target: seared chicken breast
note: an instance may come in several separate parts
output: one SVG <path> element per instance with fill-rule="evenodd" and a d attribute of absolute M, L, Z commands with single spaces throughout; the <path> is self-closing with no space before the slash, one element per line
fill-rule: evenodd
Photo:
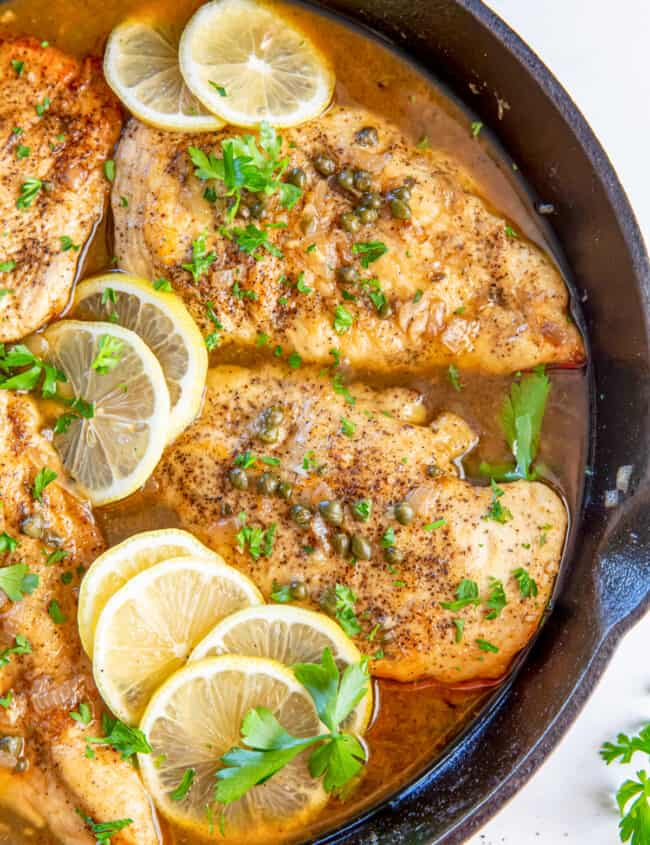
<path fill-rule="evenodd" d="M 48 826 L 63 843 L 94 842 L 76 809 L 98 823 L 131 817 L 133 823 L 111 839 L 117 845 L 155 845 L 158 841 L 148 801 L 135 769 L 108 748 L 96 748 L 92 757 L 85 755 L 85 736 L 102 736 L 100 717 L 103 708 L 79 641 L 76 620 L 76 590 L 84 570 L 103 549 L 103 541 L 85 504 L 76 498 L 50 443 L 39 432 L 41 421 L 35 406 L 28 397 L 0 391 L 0 533 L 6 539 L 2 567 L 21 562 L 28 565 L 33 584 L 20 600 L 12 600 L 0 589 L 0 654 L 15 647 L 17 637 L 25 637 L 30 646 L 21 653 L 10 653 L 0 671 L 0 694 L 10 702 L 0 710 L 0 734 L 16 739 L 3 745 L 3 768 L 11 764 L 9 747 L 17 758 L 13 774 L 4 768 L 0 788 L 8 803 L 37 827 Z M 45 466 L 58 474 L 36 499 L 34 487 L 38 472 Z M 86 725 L 76 723 L 69 714 L 85 702 L 91 707 L 92 721 Z M 12 551 L 6 537 L 18 542 Z"/>
<path fill-rule="evenodd" d="M 236 133 L 232 128 L 198 137 L 160 132 L 131 119 L 120 144 L 112 199 L 118 266 L 145 277 L 171 279 L 206 332 L 212 330 L 215 316 L 222 326 L 221 343 L 252 347 L 260 335 L 309 362 L 325 362 L 334 344 L 353 365 L 379 372 L 420 370 L 450 365 L 502 374 L 543 364 L 578 365 L 585 359 L 582 341 L 567 313 L 567 288 L 552 261 L 484 203 L 470 179 L 454 163 L 432 151 L 416 149 L 391 123 L 361 109 L 334 107 L 317 120 L 284 132 L 288 168 L 300 168 L 306 177 L 302 196 L 291 210 L 282 209 L 276 195 L 269 197 L 265 207 L 244 209 L 233 226 L 226 226 L 222 181 L 197 179 L 187 150 L 192 146 L 221 158 L 220 142 Z M 352 183 L 355 170 L 363 174 L 356 182 L 377 198 L 401 187 L 409 190 L 410 219 L 394 217 L 385 202 L 375 221 L 360 225 L 354 234 L 341 227 L 342 216 L 367 199 Z M 245 253 L 236 230 L 252 224 L 269 244 Z M 314 165 L 319 155 L 327 158 L 338 174 L 345 173 L 345 189 L 336 175 L 324 176 Z M 360 145 L 358 133 L 371 122 L 379 138 L 375 145 Z M 379 256 L 365 267 L 363 244 L 380 242 Z M 193 243 L 205 236 L 196 253 L 208 261 L 192 276 Z M 406 215 L 403 202 L 395 213 Z"/>
<path fill-rule="evenodd" d="M 335 381 L 263 367 L 254 371 L 223 365 L 210 371 L 203 414 L 165 454 L 153 478 L 156 499 L 174 509 L 183 525 L 253 578 L 267 598 L 281 587 L 297 582 L 305 585 L 309 601 L 333 612 L 346 604 L 358 619 L 357 645 L 372 657 L 375 675 L 405 681 L 430 677 L 444 684 L 501 677 L 537 627 L 550 596 L 562 552 L 567 522 L 563 500 L 547 485 L 522 481 L 494 489 L 471 486 L 459 476 L 457 462 L 476 440 L 465 421 L 452 414 L 443 414 L 426 427 L 384 411 L 381 393 L 352 385 L 344 396 Z M 350 547 L 337 534 L 352 538 Z"/>
<path fill-rule="evenodd" d="M 0 250 L 0 342 L 16 340 L 33 331 L 61 312 L 67 303 L 82 250 L 103 213 L 109 184 L 102 170 L 120 133 L 121 119 L 119 105 L 105 83 L 97 66 L 91 61 L 82 62 L 31 38 L 0 39 L 0 215 L 2 222 Z"/>

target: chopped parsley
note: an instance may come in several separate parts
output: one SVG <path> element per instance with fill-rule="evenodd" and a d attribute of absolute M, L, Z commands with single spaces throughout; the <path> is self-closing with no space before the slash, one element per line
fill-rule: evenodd
<path fill-rule="evenodd" d="M 30 147 L 23 145 L 18 145 L 16 149 L 16 155 L 18 159 L 28 158 L 30 154 Z"/>
<path fill-rule="evenodd" d="M 456 392 L 460 392 L 463 388 L 460 378 L 460 374 L 458 368 L 454 364 L 450 364 L 448 368 L 448 377 L 449 381 Z"/>
<path fill-rule="evenodd" d="M 75 812 L 80 816 L 88 827 L 91 833 L 95 836 L 97 845 L 110 845 L 112 836 L 133 823 L 133 819 L 127 818 L 98 823 L 94 821 L 91 817 L 83 813 L 80 808 L 75 808 Z"/>
<path fill-rule="evenodd" d="M 21 184 L 20 194 L 16 202 L 16 207 L 20 209 L 25 209 L 30 207 L 33 201 L 43 186 L 43 182 L 39 179 L 35 178 L 28 178 L 25 182 Z"/>
<path fill-rule="evenodd" d="M 17 76 L 21 76 L 24 70 L 24 61 L 13 59 L 11 61 L 11 65 Z"/>
<path fill-rule="evenodd" d="M 357 618 L 355 610 L 355 605 L 357 597 L 353 591 L 348 587 L 342 584 L 337 583 L 334 588 L 332 597 L 331 595 L 332 591 L 328 591 L 324 599 L 324 605 L 329 606 L 333 597 L 334 611 L 334 615 L 344 631 L 349 636 L 355 636 L 361 632 L 361 626 Z"/>
<path fill-rule="evenodd" d="M 92 720 L 92 712 L 88 702 L 81 702 L 77 711 L 70 711 L 70 717 L 76 722 L 84 726 L 88 726 Z"/>
<path fill-rule="evenodd" d="M 499 653 L 499 649 L 497 646 L 486 640 L 478 637 L 475 641 L 481 651 L 493 653 Z"/>
<path fill-rule="evenodd" d="M 471 133 L 474 138 L 478 137 L 483 127 L 483 123 L 480 121 L 473 121 L 471 124 Z"/>
<path fill-rule="evenodd" d="M 454 638 L 456 643 L 460 643 L 462 641 L 465 623 L 465 620 L 458 618 L 454 618 L 452 622 L 455 628 L 455 634 Z"/>
<path fill-rule="evenodd" d="M 243 552 L 247 549 L 252 558 L 256 560 L 262 557 L 268 558 L 272 553 L 277 524 L 272 522 L 268 528 L 264 529 L 258 526 L 251 526 L 247 525 L 245 513 L 239 513 L 239 519 L 240 529 L 237 533 L 235 538 L 240 552 Z"/>
<path fill-rule="evenodd" d="M 79 251 L 80 245 L 73 242 L 72 238 L 66 235 L 60 237 L 61 247 L 63 252 L 69 251 L 71 249 L 74 251 Z"/>
<path fill-rule="evenodd" d="M 505 232 L 507 237 L 512 238 L 519 238 L 518 234 L 510 225 L 506 224 L 505 227 Z"/>
<path fill-rule="evenodd" d="M 305 273 L 302 270 L 297 279 L 296 285 L 296 289 L 301 293 L 305 294 L 309 294 L 313 292 L 313 289 L 306 284 L 304 280 Z"/>
<path fill-rule="evenodd" d="M 204 232 L 192 241 L 192 258 L 191 262 L 182 264 L 182 268 L 191 273 L 195 284 L 199 281 L 200 277 L 207 271 L 210 266 L 216 259 L 216 253 L 212 252 L 208 253 L 206 243 L 206 236 Z"/>
<path fill-rule="evenodd" d="M 519 586 L 521 598 L 525 598 L 536 597 L 538 594 L 538 587 L 535 580 L 530 575 L 528 571 L 523 568 L 519 568 L 513 571 L 513 575 Z"/>
<path fill-rule="evenodd" d="M 476 605 L 480 604 L 478 584 L 474 581 L 469 579 L 463 579 L 460 583 L 455 593 L 456 597 L 455 601 L 443 602 L 440 604 L 444 608 L 455 612 L 464 608 L 470 605 Z"/>
<path fill-rule="evenodd" d="M 0 590 L 4 591 L 8 598 L 14 602 L 21 601 L 25 595 L 31 595 L 37 587 L 39 583 L 39 575 L 30 572 L 27 564 L 21 562 L 13 565 L 0 568 Z M 28 653 L 26 652 L 10 652 L 13 653 Z"/>
<path fill-rule="evenodd" d="M 352 438 L 354 434 L 356 429 L 356 425 L 348 419 L 341 417 L 340 422 L 341 428 L 340 430 L 343 435 L 347 437 Z"/>
<path fill-rule="evenodd" d="M 302 363 L 302 358 L 297 352 L 293 352 L 288 356 L 287 361 L 288 365 L 293 369 L 296 369 L 300 367 Z"/>
<path fill-rule="evenodd" d="M 486 604 L 489 611 L 486 617 L 489 620 L 498 618 L 507 604 L 507 600 L 503 584 L 500 580 L 494 578 L 490 578 L 489 587 L 489 595 Z"/>
<path fill-rule="evenodd" d="M 128 726 L 118 719 L 109 717 L 105 712 L 102 717 L 102 725 L 105 735 L 101 737 L 86 737 L 86 742 L 91 745 L 102 746 L 109 746 L 120 753 L 121 759 L 125 760 L 138 753 L 152 753 L 152 748 L 143 732 L 137 728 Z"/>
<path fill-rule="evenodd" d="M 103 168 L 104 174 L 107 180 L 112 183 L 115 178 L 116 168 L 114 160 L 108 158 L 104 163 Z"/>
<path fill-rule="evenodd" d="M 106 375 L 114 370 L 121 360 L 124 350 L 124 342 L 115 336 L 107 335 L 100 336 L 96 355 L 91 365 L 92 369 L 96 370 L 99 375 Z"/>
<path fill-rule="evenodd" d="M 354 320 L 353 316 L 343 305 L 337 305 L 335 311 L 333 325 L 335 332 L 340 335 L 344 334 L 352 327 Z"/>
<path fill-rule="evenodd" d="M 42 117 L 47 110 L 49 109 L 51 102 L 49 98 L 45 97 L 41 103 L 37 103 L 35 109 L 37 116 Z"/>
<path fill-rule="evenodd" d="M 259 229 L 252 224 L 248 224 L 245 228 L 234 227 L 232 232 L 240 250 L 250 255 L 256 260 L 260 260 L 262 256 L 259 251 L 261 249 L 278 258 L 284 258 L 280 249 L 268 240 L 268 229 Z"/>
<path fill-rule="evenodd" d="M 216 90 L 220 97 L 226 97 L 227 93 L 225 87 L 211 80 L 208 80 L 209 85 Z"/>
<path fill-rule="evenodd" d="M 396 537 L 395 532 L 392 526 L 386 529 L 381 538 L 381 546 L 384 548 L 390 548 L 395 546 L 396 542 Z"/>
<path fill-rule="evenodd" d="M 17 262 L 12 260 L 0 262 L 0 272 L 11 272 L 17 266 Z"/>
<path fill-rule="evenodd" d="M 355 517 L 365 522 L 369 521 L 372 511 L 372 500 L 363 498 L 354 502 L 352 506 L 352 510 Z"/>
<path fill-rule="evenodd" d="M 498 486 L 493 478 L 490 481 L 492 492 L 492 499 L 488 510 L 482 519 L 491 520 L 503 524 L 512 520 L 513 516 L 510 510 L 502 504 L 500 500 L 504 493 L 503 489 Z"/>
<path fill-rule="evenodd" d="M 223 330 L 223 326 L 217 316 L 214 310 L 213 304 L 210 300 L 206 305 L 206 313 L 209 320 L 213 323 L 214 329 L 212 332 L 205 337 L 205 343 L 208 350 L 211 351 L 219 345 L 221 339 L 220 335 L 220 331 Z"/>
<path fill-rule="evenodd" d="M 55 624 L 63 624 L 67 621 L 68 617 L 64 614 L 57 600 L 53 598 L 48 604 L 47 610 L 49 615 Z"/>
<path fill-rule="evenodd" d="M 162 277 L 153 280 L 152 285 L 155 290 L 165 292 L 172 292 L 173 290 L 172 284 L 166 279 Z"/>
<path fill-rule="evenodd" d="M 18 655 L 29 654 L 32 652 L 31 645 L 27 638 L 20 634 L 16 634 L 14 640 L 14 645 L 6 648 L 0 651 L 0 669 L 1 669 L 8 665 L 13 655 Z M 3 570 L 0 568 L 0 577 Z"/>
<path fill-rule="evenodd" d="M 36 475 L 32 491 L 32 497 L 42 503 L 42 495 L 47 486 L 57 478 L 57 473 L 46 466 L 40 469 Z"/>
<path fill-rule="evenodd" d="M 174 790 L 170 792 L 170 799 L 177 802 L 184 799 L 188 794 L 193 784 L 196 774 L 196 770 L 193 768 L 186 768 L 180 781 Z"/>
<path fill-rule="evenodd" d="M 9 553 L 13 552 L 17 548 L 18 542 L 6 532 L 2 532 L 0 535 L 0 553 Z"/>
<path fill-rule="evenodd" d="M 352 245 L 352 253 L 360 256 L 360 262 L 363 267 L 367 269 L 371 263 L 376 261 L 388 252 L 388 248 L 382 241 L 373 241 L 369 242 L 358 242 Z"/>
<path fill-rule="evenodd" d="M 441 518 L 433 522 L 428 523 L 423 526 L 423 530 L 429 532 L 435 531 L 442 527 L 446 525 L 446 518 Z"/>

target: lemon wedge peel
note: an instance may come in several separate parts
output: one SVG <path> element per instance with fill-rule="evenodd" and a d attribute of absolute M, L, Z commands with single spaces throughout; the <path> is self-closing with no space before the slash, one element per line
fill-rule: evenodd
<path fill-rule="evenodd" d="M 81 399 L 94 405 L 93 418 L 75 418 L 66 432 L 54 434 L 53 442 L 66 469 L 93 505 L 103 505 L 125 498 L 144 484 L 155 468 L 166 443 L 170 405 L 169 394 L 161 366 L 147 345 L 132 331 L 109 322 L 85 322 L 73 320 L 64 320 L 50 325 L 41 336 L 47 344 L 46 357 L 60 370 L 64 372 L 75 399 Z M 106 335 L 120 342 L 120 359 L 112 370 L 103 375 L 92 366 L 98 355 L 100 342 Z"/>
<path fill-rule="evenodd" d="M 200 101 L 195 98 L 185 85 L 178 64 L 178 38 L 173 28 L 155 24 L 147 21 L 130 19 L 123 22 L 110 33 L 105 50 L 103 68 L 106 81 L 121 101 L 139 120 L 162 130 L 185 132 L 206 132 L 215 131 L 223 126 L 223 121 L 204 109 Z"/>
<path fill-rule="evenodd" d="M 110 598 L 133 577 L 151 566 L 171 558 L 190 555 L 221 562 L 221 558 L 201 543 L 191 533 L 178 529 L 162 529 L 138 533 L 108 549 L 95 560 L 84 575 L 80 588 L 77 617 L 80 638 L 86 654 L 92 659 L 95 629 L 101 612 Z"/>
<path fill-rule="evenodd" d="M 327 61 L 306 36 L 281 16 L 253 0 L 214 0 L 200 7 L 185 27 L 179 42 L 179 63 L 186 85 L 205 107 L 228 123 L 245 127 L 253 127 L 265 121 L 277 127 L 295 126 L 317 117 L 330 103 L 334 91 L 335 77 Z"/>
<path fill-rule="evenodd" d="M 157 357 L 164 373 L 170 394 L 171 410 L 168 426 L 167 443 L 173 441 L 197 416 L 200 410 L 208 366 L 208 356 L 204 340 L 194 320 L 179 296 L 172 292 L 156 291 L 150 281 L 125 273 L 107 273 L 84 280 L 76 288 L 72 309 L 74 314 L 84 319 L 103 319 L 114 314 L 117 324 L 136 332 Z M 106 290 L 112 290 L 111 299 L 102 298 Z"/>
<path fill-rule="evenodd" d="M 93 656 L 93 672 L 96 684 L 106 704 L 126 724 L 137 724 L 150 698 L 158 687 L 175 671 L 184 665 L 194 647 L 221 618 L 238 609 L 263 602 L 262 595 L 252 581 L 237 570 L 218 560 L 211 560 L 190 556 L 182 556 L 163 561 L 135 575 L 108 600 L 99 617 L 95 633 Z"/>
<path fill-rule="evenodd" d="M 227 616 L 198 644 L 189 657 L 190 662 L 212 656 L 231 654 L 262 657 L 276 660 L 288 666 L 306 662 L 320 662 L 324 648 L 328 647 L 341 672 L 347 665 L 360 663 L 362 655 L 352 641 L 333 620 L 321 613 L 292 605 L 265 604 L 244 609 Z M 366 730 L 373 715 L 373 700 L 372 687 L 369 683 L 368 692 L 343 724 L 344 729 L 362 735 Z"/>
<path fill-rule="evenodd" d="M 262 658 L 228 655 L 195 661 L 177 672 L 153 695 L 139 725 L 153 746 L 153 753 L 138 756 L 145 785 L 162 813 L 180 826 L 207 834 L 212 819 L 217 827 L 222 811 L 227 842 L 239 845 L 253 845 L 284 840 L 286 835 L 307 825 L 322 810 L 329 798 L 320 780 L 310 777 L 305 755 L 299 755 L 264 784 L 252 788 L 242 799 L 225 806 L 214 802 L 215 773 L 220 767 L 219 758 L 232 747 L 240 744 L 241 720 L 251 707 L 264 706 L 271 710 L 286 730 L 296 736 L 307 737 L 327 732 L 318 717 L 312 699 L 290 670 L 276 661 Z M 183 801 L 171 801 L 170 792 L 178 783 L 186 767 L 198 772 L 192 787 Z M 233 718 L 225 724 L 219 720 L 227 713 Z"/>

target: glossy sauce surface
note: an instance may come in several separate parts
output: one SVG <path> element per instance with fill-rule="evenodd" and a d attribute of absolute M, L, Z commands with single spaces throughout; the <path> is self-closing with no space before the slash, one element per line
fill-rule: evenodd
<path fill-rule="evenodd" d="M 426 136 L 431 144 L 464 165 L 488 204 L 510 220 L 517 231 L 549 250 L 544 230 L 511 162 L 498 156 L 483 132 L 477 140 L 470 131 L 471 117 L 452 101 L 439 86 L 386 47 L 331 18 L 295 7 L 273 4 L 309 34 L 333 65 L 337 77 L 336 102 L 358 104 L 393 121 L 415 143 Z M 415 688 L 384 682 L 376 684 L 378 706 L 375 720 L 366 738 L 371 756 L 363 783 L 345 803 L 332 801 L 313 830 L 304 833 L 305 841 L 374 803 L 421 771 L 478 709 L 486 690 L 444 690 L 432 685 Z M 0 31 L 30 33 L 76 55 L 101 56 L 106 35 L 128 15 L 146 15 L 182 24 L 199 4 L 192 0 L 165 0 L 143 3 L 133 0 L 87 0 L 72 4 L 66 0 L 15 0 L 0 7 Z M 588 397 L 583 371 L 560 370 L 552 372 L 552 389 L 544 425 L 539 461 L 552 484 L 562 492 L 570 511 L 574 511 L 582 483 L 587 441 Z M 495 461 L 507 455 L 497 417 L 512 379 L 474 374 L 463 377 L 463 392 L 456 392 L 443 371 L 424 378 L 389 377 L 380 381 L 361 371 L 349 375 L 377 385 L 399 383 L 422 391 L 430 417 L 440 410 L 452 410 L 467 420 L 480 437 L 480 445 L 464 463 L 468 478 L 474 475 L 482 457 Z M 157 506 L 154 497 L 145 490 L 114 506 L 95 513 L 109 545 L 140 530 L 176 525 L 176 515 Z M 112 252 L 110 219 L 105 219 L 86 252 L 80 278 L 110 267 Z M 23 822 L 0 814 L 0 843 L 49 842 L 46 833 L 27 830 Z M 164 842 L 188 845 L 196 840 L 181 831 L 165 829 Z M 250 357 L 238 356 L 237 361 L 251 362 Z M 213 363 L 225 360 L 216 353 Z"/>

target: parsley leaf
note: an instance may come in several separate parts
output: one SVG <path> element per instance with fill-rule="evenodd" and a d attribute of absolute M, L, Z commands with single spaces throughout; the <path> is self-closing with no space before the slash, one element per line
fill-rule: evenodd
<path fill-rule="evenodd" d="M 251 556 L 255 561 L 262 557 L 269 557 L 272 553 L 277 525 L 274 521 L 266 530 L 258 526 L 249 526 L 246 522 L 246 515 L 242 512 L 239 516 L 240 528 L 236 535 L 236 540 L 240 551 L 243 552 L 247 548 Z"/>
<path fill-rule="evenodd" d="M 522 598 L 536 597 L 538 594 L 538 587 L 535 580 L 531 578 L 530 573 L 523 568 L 519 568 L 513 571 L 513 576 L 518 582 L 520 590 L 520 594 Z"/>
<path fill-rule="evenodd" d="M 0 535 L 0 553 L 9 553 L 13 552 L 17 548 L 18 542 L 6 532 L 2 532 Z"/>
<path fill-rule="evenodd" d="M 177 802 L 184 799 L 189 792 L 193 784 L 196 774 L 196 770 L 193 768 L 186 768 L 181 780 L 174 790 L 170 792 L 170 799 Z"/>
<path fill-rule="evenodd" d="M 482 519 L 491 520 L 503 524 L 512 520 L 513 516 L 510 510 L 502 505 L 500 499 L 504 494 L 503 489 L 499 487 L 492 478 L 490 482 L 492 490 L 492 500 L 488 510 Z"/>
<path fill-rule="evenodd" d="M 340 431 L 344 436 L 352 438 L 354 434 L 356 429 L 356 425 L 348 419 L 341 417 L 340 422 L 341 427 Z"/>
<path fill-rule="evenodd" d="M 143 732 L 137 728 L 128 726 L 118 719 L 114 719 L 104 714 L 102 720 L 105 737 L 86 737 L 86 742 L 93 745 L 102 746 L 109 746 L 120 753 L 121 759 L 125 760 L 137 753 L 152 753 L 152 748 Z"/>
<path fill-rule="evenodd" d="M 240 250 L 250 255 L 256 260 L 260 260 L 262 256 L 258 251 L 262 248 L 275 257 L 282 258 L 283 255 L 280 249 L 268 240 L 268 229 L 259 229 L 251 223 L 244 228 L 235 227 L 232 231 Z"/>
<path fill-rule="evenodd" d="M 124 342 L 118 338 L 110 335 L 102 335 L 99 339 L 97 354 L 91 365 L 92 369 L 96 370 L 101 375 L 105 375 L 112 371 L 119 363 L 123 353 Z"/>
<path fill-rule="evenodd" d="M 49 615 L 56 625 L 63 624 L 68 621 L 68 617 L 63 613 L 57 600 L 53 598 L 48 604 L 47 610 Z"/>
<path fill-rule="evenodd" d="M 108 158 L 104 163 L 103 168 L 105 177 L 110 183 L 114 182 L 116 169 L 114 160 Z"/>
<path fill-rule="evenodd" d="M 343 305 L 337 305 L 335 311 L 333 325 L 335 332 L 340 335 L 344 334 L 352 327 L 354 320 L 353 316 Z"/>
<path fill-rule="evenodd" d="M 360 256 L 360 262 L 363 267 L 367 269 L 371 263 L 376 261 L 388 252 L 388 248 L 382 241 L 373 241 L 369 242 L 358 242 L 352 245 L 352 253 Z"/>
<path fill-rule="evenodd" d="M 474 581 L 469 579 L 463 579 L 460 583 L 455 593 L 456 599 L 450 602 L 442 602 L 441 605 L 444 608 L 455 612 L 469 605 L 476 605 L 480 604 L 478 584 Z"/>
<path fill-rule="evenodd" d="M 637 774 L 638 781 L 629 779 L 622 784 L 617 793 L 616 798 L 621 816 L 619 831 L 621 842 L 631 841 L 631 845 L 646 845 L 650 840 L 650 779 L 644 770 L 639 770 Z"/>
<path fill-rule="evenodd" d="M 25 209 L 30 207 L 33 201 L 43 186 L 42 180 L 35 178 L 28 178 L 25 182 L 21 184 L 20 194 L 16 202 L 16 207 L 20 209 Z"/>
<path fill-rule="evenodd" d="M 45 488 L 57 478 L 57 473 L 47 467 L 42 467 L 38 472 L 35 478 L 32 495 L 35 500 L 42 502 L 42 495 Z"/>
<path fill-rule="evenodd" d="M 550 382 L 542 367 L 532 373 L 524 375 L 520 381 L 513 384 L 509 395 L 504 402 L 501 413 L 500 420 L 507 442 L 516 460 L 516 467 L 501 476 L 506 480 L 522 478 L 532 480 L 537 476 L 531 468 L 537 454 L 543 418 L 550 387 Z"/>
<path fill-rule="evenodd" d="M 20 634 L 16 634 L 14 640 L 14 645 L 6 648 L 0 651 L 0 669 L 1 669 L 8 665 L 12 655 L 18 655 L 29 654 L 32 652 L 31 645 L 27 638 Z M 0 569 L 0 575 L 4 571 Z"/>
<path fill-rule="evenodd" d="M 490 578 L 489 585 L 490 590 L 486 605 L 490 610 L 485 619 L 491 620 L 498 618 L 507 603 L 507 600 L 503 583 L 499 580 L 494 578 Z"/>
<path fill-rule="evenodd" d="M 81 702 L 77 711 L 71 711 L 70 716 L 73 720 L 84 726 L 88 726 L 92 720 L 92 712 L 88 702 Z"/>
<path fill-rule="evenodd" d="M 475 641 L 481 651 L 492 653 L 499 653 L 499 648 L 493 644 L 486 640 L 478 637 Z"/>
<path fill-rule="evenodd" d="M 21 601 L 26 594 L 31 595 L 39 584 L 39 576 L 30 572 L 27 564 L 21 562 L 13 565 L 0 568 L 0 589 L 3 590 L 9 599 L 14 602 Z M 10 652 L 13 653 L 28 653 L 26 652 Z M 18 642 L 17 636 L 15 641 Z"/>
<path fill-rule="evenodd" d="M 448 379 L 455 391 L 460 392 L 463 388 L 460 378 L 460 374 L 458 368 L 454 364 L 450 364 L 448 368 Z"/>
<path fill-rule="evenodd" d="M 191 262 L 182 264 L 182 268 L 191 273 L 195 284 L 199 281 L 200 277 L 207 271 L 210 266 L 216 259 L 216 253 L 212 252 L 208 253 L 206 243 L 206 236 L 204 232 L 196 238 L 192 243 L 192 258 Z"/>
<path fill-rule="evenodd" d="M 75 808 L 75 812 L 81 817 L 91 832 L 95 835 L 96 841 L 96 845 L 110 845 L 112 836 L 133 823 L 132 818 L 127 818 L 100 823 L 96 823 L 91 817 L 84 814 L 79 808 Z"/>
<path fill-rule="evenodd" d="M 372 501 L 368 499 L 361 499 L 354 502 L 352 506 L 352 510 L 355 517 L 362 521 L 367 522 L 371 516 L 372 508 Z"/>
<path fill-rule="evenodd" d="M 169 292 L 173 291 L 172 284 L 166 279 L 162 277 L 153 280 L 152 285 L 155 290 L 165 292 Z"/>
<path fill-rule="evenodd" d="M 71 249 L 74 251 L 80 251 L 80 245 L 74 243 L 71 237 L 65 235 L 60 237 L 61 248 L 63 252 L 69 251 Z"/>
<path fill-rule="evenodd" d="M 622 764 L 628 764 L 636 752 L 644 753 L 650 756 L 650 722 L 639 731 L 638 735 L 631 737 L 623 733 L 619 733 L 615 742 L 605 742 L 601 748 L 599 753 L 602 758 L 608 765 L 617 760 Z"/>
<path fill-rule="evenodd" d="M 328 591 L 331 598 L 325 598 L 325 603 L 328 605 L 333 597 L 334 611 L 334 615 L 344 631 L 349 636 L 355 636 L 361 632 L 361 626 L 357 618 L 354 606 L 357 598 L 353 591 L 347 586 L 337 583 L 334 588 L 332 597 L 332 590 Z"/>

